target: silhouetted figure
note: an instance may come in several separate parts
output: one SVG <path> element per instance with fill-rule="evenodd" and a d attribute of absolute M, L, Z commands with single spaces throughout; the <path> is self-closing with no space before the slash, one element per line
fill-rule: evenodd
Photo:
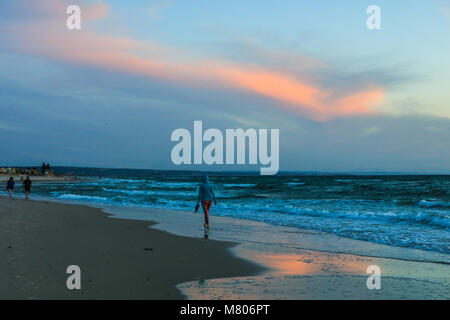
<path fill-rule="evenodd" d="M 15 183 L 13 177 L 10 177 L 10 178 L 7 183 L 6 185 L 6 189 L 9 193 L 9 198 L 12 198 Z"/>
<path fill-rule="evenodd" d="M 29 199 L 30 189 L 31 191 L 32 182 L 29 177 L 28 175 L 27 178 L 23 181 L 23 185 L 25 192 L 27 201 Z"/>
<path fill-rule="evenodd" d="M 214 204 L 217 205 L 217 203 L 213 189 L 213 187 L 209 182 L 208 176 L 206 174 L 203 178 L 203 183 L 199 185 L 198 195 L 198 199 L 196 209 L 198 209 L 198 208 L 200 201 L 204 212 L 205 219 L 205 223 L 204 225 L 205 231 L 209 230 L 210 226 L 209 221 L 209 211 L 212 205 L 212 201 L 214 201 Z"/>
<path fill-rule="evenodd" d="M 42 163 L 41 170 L 41 174 L 44 175 L 46 170 L 46 164 L 44 163 Z"/>

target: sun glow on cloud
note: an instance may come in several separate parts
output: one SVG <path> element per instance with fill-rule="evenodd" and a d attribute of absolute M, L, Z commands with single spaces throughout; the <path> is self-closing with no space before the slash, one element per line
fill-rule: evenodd
<path fill-rule="evenodd" d="M 261 65 L 232 62 L 217 58 L 208 60 L 186 60 L 176 51 L 159 44 L 143 42 L 130 38 L 107 35 L 87 28 L 77 31 L 68 31 L 62 22 L 66 18 L 64 2 L 44 0 L 32 9 L 45 14 L 45 18 L 38 19 L 31 24 L 19 24 L 9 27 L 9 32 L 15 36 L 17 48 L 23 52 L 54 60 L 101 68 L 113 71 L 156 78 L 188 87 L 211 88 L 227 88 L 270 98 L 275 106 L 293 111 L 319 121 L 325 121 L 334 117 L 345 115 L 372 114 L 376 105 L 383 101 L 385 89 L 374 83 L 345 94 L 341 93 L 337 87 L 326 86 L 312 80 L 306 75 L 302 77 Z M 83 6 L 82 13 L 83 21 L 92 21 L 106 18 L 110 8 L 103 1 Z M 189 49 L 182 54 L 189 57 Z"/>

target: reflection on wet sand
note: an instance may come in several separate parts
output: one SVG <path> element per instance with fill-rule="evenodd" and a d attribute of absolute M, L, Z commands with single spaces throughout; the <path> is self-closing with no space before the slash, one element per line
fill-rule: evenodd
<path fill-rule="evenodd" d="M 347 255 L 344 259 L 343 255 L 338 256 L 334 254 L 325 253 L 305 252 L 301 254 L 289 253 L 267 253 L 241 248 L 236 250 L 239 256 L 243 256 L 268 268 L 271 275 L 312 275 L 325 274 L 340 273 L 360 275 L 363 274 L 368 265 L 364 258 Z"/>
<path fill-rule="evenodd" d="M 304 250 L 298 253 L 277 253 L 260 251 L 246 248 L 243 244 L 234 249 L 239 256 L 243 255 L 247 258 L 263 265 L 268 269 L 263 274 L 256 276 L 194 281 L 182 284 L 176 287 L 190 299 L 342 299 L 449 299 L 448 290 L 450 286 L 449 278 L 444 276 L 448 266 L 440 264 L 362 257 L 353 255 L 324 253 Z M 379 265 L 382 271 L 382 290 L 369 290 L 366 285 L 368 274 L 366 274 L 367 267 L 373 264 Z M 419 276 L 416 270 L 428 270 L 430 274 Z"/>

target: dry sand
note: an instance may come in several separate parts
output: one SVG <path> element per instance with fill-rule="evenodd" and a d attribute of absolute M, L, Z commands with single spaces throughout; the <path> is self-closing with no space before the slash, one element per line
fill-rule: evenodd
<path fill-rule="evenodd" d="M 181 283 L 194 280 L 251 275 L 261 271 L 261 267 L 233 256 L 227 250 L 233 243 L 176 236 L 163 231 L 148 228 L 149 222 L 108 218 L 101 210 L 84 206 L 62 204 L 0 197 L 0 299 L 179 299 L 184 297 L 174 286 Z M 65 271 L 69 265 L 78 265 L 81 269 L 81 290 L 67 290 L 66 283 L 68 276 Z"/>

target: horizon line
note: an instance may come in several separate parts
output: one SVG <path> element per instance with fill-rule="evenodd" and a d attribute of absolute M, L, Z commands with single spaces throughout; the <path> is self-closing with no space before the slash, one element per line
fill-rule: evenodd
<path fill-rule="evenodd" d="M 279 170 L 278 175 L 288 174 L 323 175 L 450 175 L 450 171 L 446 172 L 432 171 L 429 172 L 425 171 L 362 171 L 348 171 L 318 170 Z M 125 170 L 157 171 L 176 172 L 208 173 L 217 173 L 221 174 L 228 173 L 238 173 L 255 174 L 260 175 L 259 170 L 209 170 L 175 169 L 157 169 L 141 168 L 119 167 L 78 166 L 76 165 L 51 165 L 52 168 L 66 168 L 89 169 Z M 41 165 L 36 166 L 30 165 L 23 166 L 19 165 L 0 165 L 3 168 L 39 168 Z"/>

